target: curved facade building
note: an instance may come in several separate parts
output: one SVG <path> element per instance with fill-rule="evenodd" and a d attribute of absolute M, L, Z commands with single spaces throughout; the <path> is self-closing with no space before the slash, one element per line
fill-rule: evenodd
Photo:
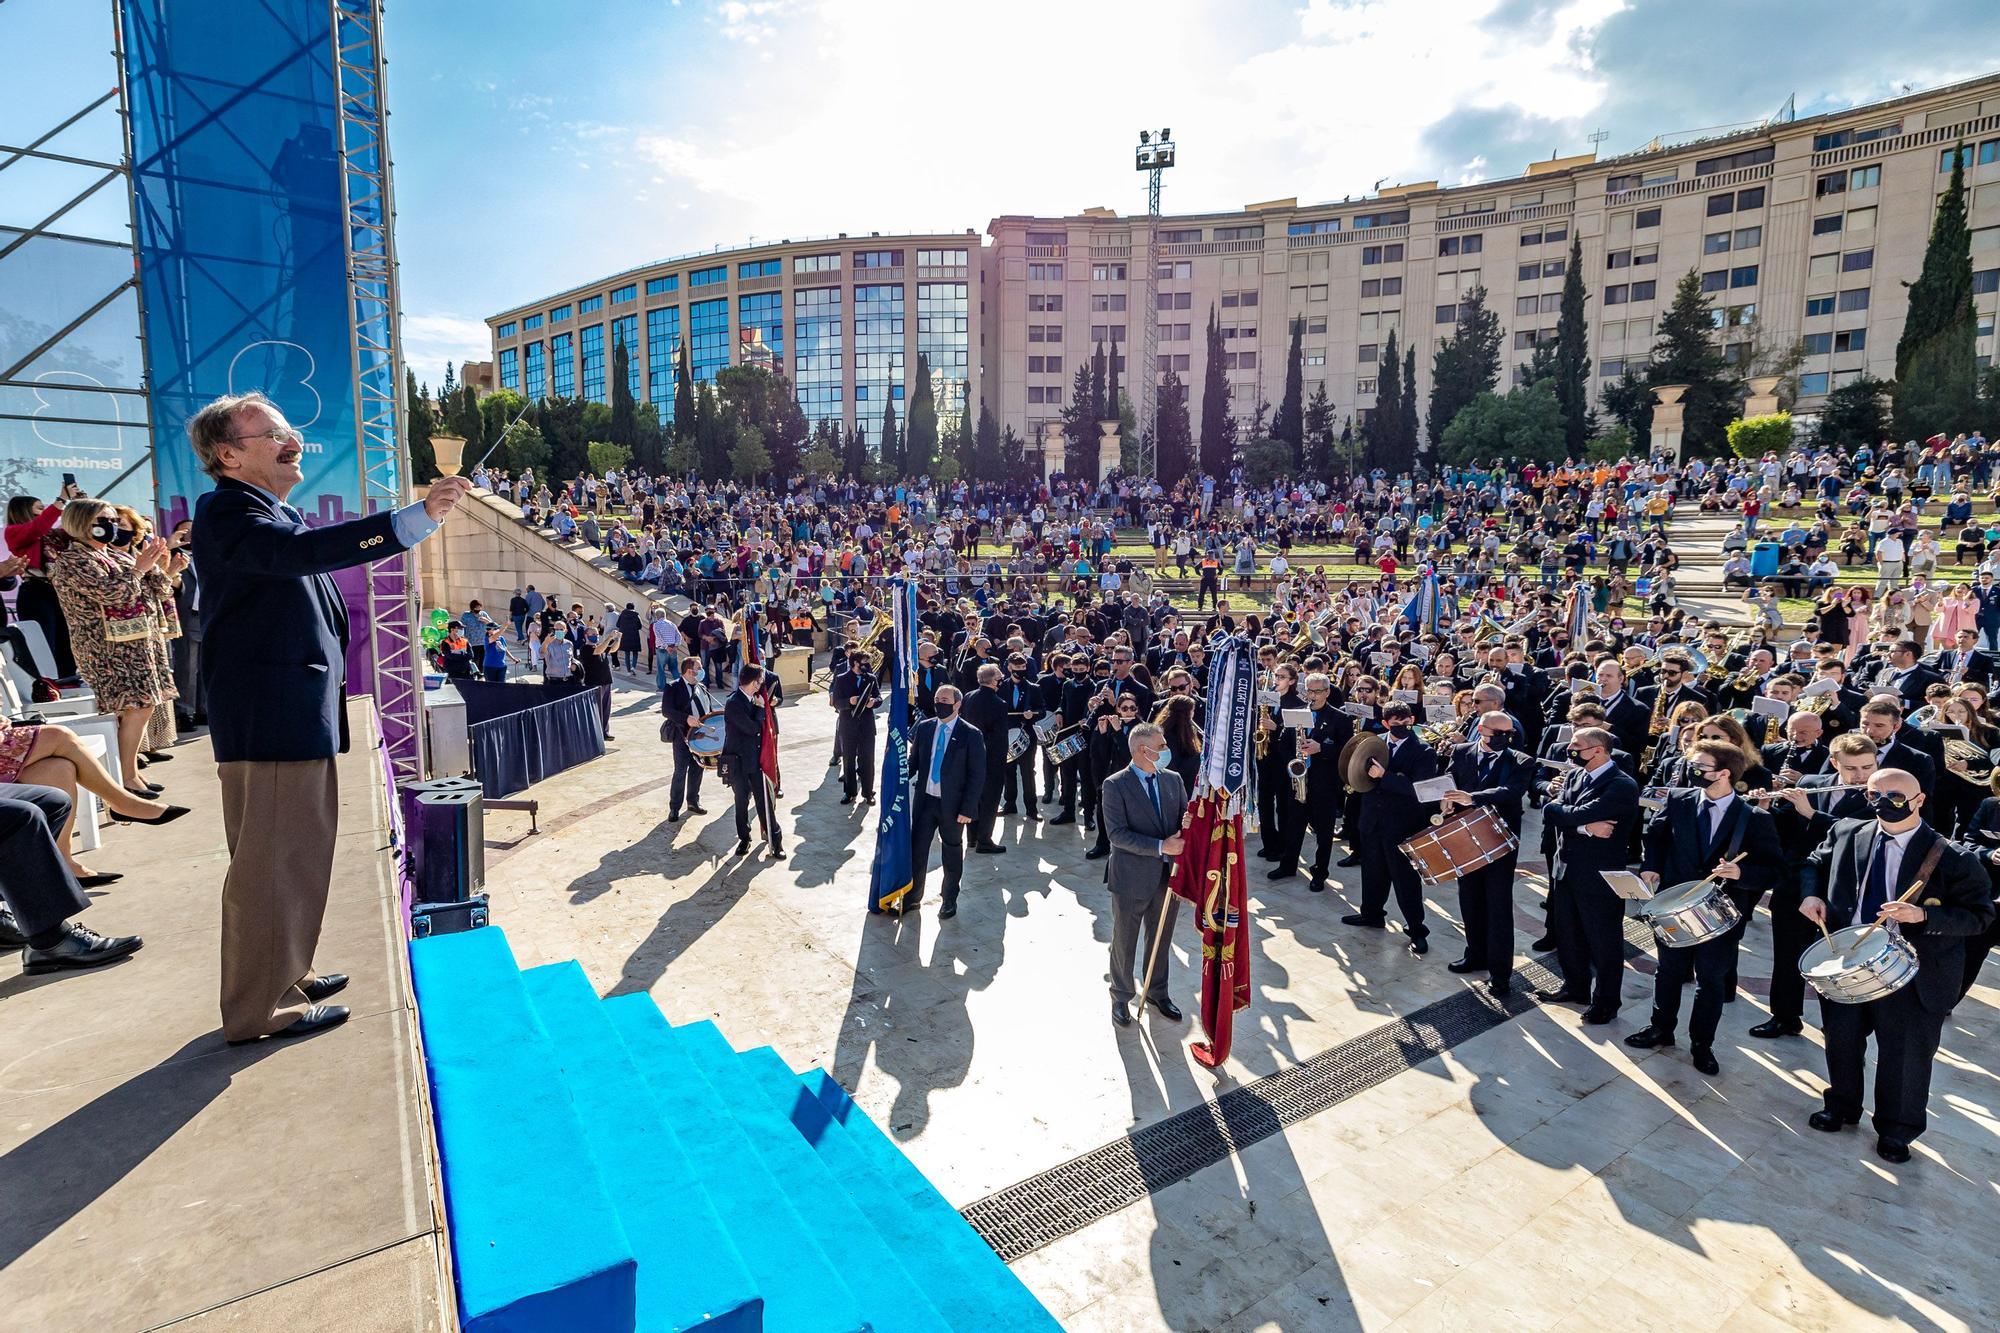
<path fill-rule="evenodd" d="M 1200 419 L 1204 329 L 1212 308 L 1221 327 L 1232 409 L 1242 418 L 1281 392 L 1291 322 L 1302 322 L 1306 393 L 1323 383 L 1339 417 L 1364 422 L 1374 406 L 1377 359 L 1389 333 L 1417 349 L 1418 393 L 1428 394 L 1430 349 L 1452 326 L 1463 291 L 1482 284 L 1506 332 L 1507 381 L 1523 375 L 1538 341 L 1553 338 L 1572 238 L 1581 239 L 1593 377 L 1598 384 L 1646 364 L 1677 279 L 1692 268 L 1712 300 L 1724 353 L 1747 368 L 1765 350 L 1803 344 L 1798 411 L 1811 412 L 1828 392 L 1864 373 L 1891 378 L 1910 283 L 1920 270 L 1936 198 L 1962 145 L 1968 186 L 1980 365 L 1990 364 L 2000 283 L 2000 74 L 1868 106 L 1600 160 L 1587 156 L 1534 163 L 1517 177 L 1446 189 L 1426 181 L 1363 200 L 1303 205 L 1292 198 L 1161 220 L 1156 281 L 1148 283 L 1146 220 L 1095 208 L 1069 217 L 999 216 L 977 233 L 782 242 L 649 265 L 492 317 L 497 382 L 529 392 L 602 394 L 611 343 L 622 338 L 634 351 L 635 392 L 672 414 L 674 348 L 687 339 L 698 378 L 750 356 L 770 355 L 786 367 L 809 419 L 838 418 L 873 439 L 888 400 L 901 420 L 920 350 L 931 358 L 943 419 L 982 400 L 1032 444 L 1061 412 L 1076 365 L 1098 345 L 1137 356 L 1148 311 L 1158 321 L 1157 370 L 1177 369 Z"/>

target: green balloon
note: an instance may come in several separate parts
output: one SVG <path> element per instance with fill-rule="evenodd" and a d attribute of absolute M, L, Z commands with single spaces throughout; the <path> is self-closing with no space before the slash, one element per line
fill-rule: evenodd
<path fill-rule="evenodd" d="M 425 626 L 420 633 L 420 641 L 425 648 L 436 648 L 443 640 L 443 632 L 434 626 Z"/>
<path fill-rule="evenodd" d="M 441 628 L 449 622 L 449 614 L 444 608 L 433 608 L 428 615 L 431 625 Z"/>

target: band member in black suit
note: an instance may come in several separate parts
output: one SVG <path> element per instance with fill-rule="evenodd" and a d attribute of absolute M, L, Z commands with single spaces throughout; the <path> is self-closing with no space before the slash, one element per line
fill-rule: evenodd
<path fill-rule="evenodd" d="M 1854 787 L 1866 783 L 1876 771 L 1876 750 L 1866 737 L 1857 733 L 1837 738 L 1830 747 L 1830 772 L 1802 777 L 1796 786 L 1785 791 L 1770 804 L 1788 867 L 1773 890 L 1770 902 L 1773 965 L 1770 995 L 1770 1018 L 1748 1029 L 1750 1036 L 1766 1039 L 1802 1034 L 1806 984 L 1796 965 L 1798 958 L 1820 935 L 1799 911 L 1800 878 L 1806 860 L 1838 820 L 1864 818 L 1869 815 L 1866 793 L 1861 790 L 1827 791 L 1830 786 Z"/>
<path fill-rule="evenodd" d="M 1826 772 L 1829 764 L 1829 752 L 1824 740 L 1822 719 L 1817 713 L 1796 710 L 1786 720 L 1784 741 L 1763 745 L 1760 755 L 1764 768 L 1783 782 L 1793 782 L 1802 777 Z"/>
<path fill-rule="evenodd" d="M 1692 659 L 1677 650 L 1661 654 L 1657 672 L 1657 682 L 1641 699 L 1650 716 L 1656 708 L 1662 716 L 1670 716 L 1674 707 L 1683 702 L 1697 702 L 1710 712 L 1716 711 L 1710 694 L 1697 685 Z"/>
<path fill-rule="evenodd" d="M 1595 674 L 1599 698 L 1604 708 L 1609 730 L 1613 733 L 1616 748 L 1634 756 L 1643 756 L 1650 743 L 1651 710 L 1626 688 L 1623 667 L 1607 658 L 1596 665 Z"/>
<path fill-rule="evenodd" d="M 1949 683 L 1955 684 L 1968 681 L 1984 686 L 1990 685 L 1996 675 L 1996 658 L 1978 647 L 1978 630 L 1966 627 L 1957 633 L 1954 646 L 1924 659 L 1924 666 Z"/>
<path fill-rule="evenodd" d="M 1305 768 L 1306 798 L 1303 804 L 1291 800 L 1280 863 L 1269 875 L 1274 880 L 1295 876 L 1308 830 L 1318 838 L 1308 887 L 1314 892 L 1325 891 L 1344 791 L 1344 779 L 1338 764 L 1339 752 L 1354 733 L 1354 719 L 1333 706 L 1331 679 L 1323 672 L 1314 672 L 1304 679 L 1305 706 L 1312 712 L 1312 726 L 1298 732 L 1297 748 Z M 1293 795 L 1289 770 L 1285 776 L 1287 800 Z"/>
<path fill-rule="evenodd" d="M 1090 789 L 1088 744 L 1083 749 L 1060 763 L 1060 812 L 1048 823 L 1055 825 L 1076 823 L 1080 812 L 1086 829 L 1094 830 L 1095 793 Z M 1096 689 L 1091 678 L 1092 662 L 1086 651 L 1078 650 L 1067 658 L 1067 677 L 1063 684 L 1059 706 L 1060 720 L 1065 733 L 1092 719 Z"/>
<path fill-rule="evenodd" d="M 1069 655 L 1059 651 L 1050 653 L 1045 659 L 1047 670 L 1038 678 L 1039 702 L 1043 714 L 1057 717 L 1059 723 L 1062 709 L 1063 689 L 1067 674 Z M 1057 798 L 1057 768 L 1049 745 L 1038 745 L 1042 776 L 1041 799 L 1044 804 L 1055 805 Z"/>
<path fill-rule="evenodd" d="M 917 726 L 913 740 L 912 772 L 915 777 L 913 811 L 913 896 L 906 900 L 920 904 L 924 896 L 930 845 L 934 837 L 941 843 L 943 879 L 940 920 L 955 917 L 963 870 L 963 842 L 966 829 L 978 816 L 987 769 L 984 743 L 979 730 L 959 717 L 960 692 L 955 685 L 941 685 L 934 696 L 934 715 Z"/>
<path fill-rule="evenodd" d="M 1989 796 L 1983 800 L 1968 820 L 1959 840 L 1977 854 L 1985 867 L 1996 903 L 2000 906 L 2000 796 Z M 1964 964 L 1959 995 L 1962 1000 L 1975 983 L 1989 953 L 2000 940 L 2000 912 L 1980 934 L 1966 939 Z"/>
<path fill-rule="evenodd" d="M 1138 698 L 1128 692 L 1098 714 L 1090 725 L 1088 748 L 1091 787 L 1098 794 L 1101 813 L 1103 787 L 1110 777 L 1129 763 L 1131 750 L 1127 732 L 1143 721 Z M 1108 822 L 1099 817 L 1096 828 L 1096 840 L 1085 859 L 1097 860 L 1107 858 L 1112 852 Z"/>
<path fill-rule="evenodd" d="M 698 814 L 708 813 L 698 802 L 703 770 L 687 744 L 695 728 L 709 709 L 701 684 L 701 662 L 692 654 L 682 657 L 680 674 L 663 692 L 662 710 L 667 720 L 673 754 L 669 822 L 679 821 L 684 807 Z"/>
<path fill-rule="evenodd" d="M 848 670 L 834 679 L 831 690 L 833 706 L 838 710 L 836 737 L 841 747 L 843 805 L 853 804 L 859 791 L 864 804 L 872 804 L 875 799 L 876 763 L 876 708 L 880 700 L 880 685 L 865 651 L 855 650 L 849 653 Z"/>
<path fill-rule="evenodd" d="M 742 667 L 738 676 L 738 689 L 731 692 L 724 708 L 725 733 L 724 752 L 733 762 L 732 787 L 735 799 L 735 822 L 739 840 L 736 855 L 746 855 L 750 848 L 750 812 L 753 806 L 774 860 L 783 858 L 782 836 L 777 826 L 761 761 L 763 728 L 766 705 L 762 694 L 764 669 L 754 664 Z"/>
<path fill-rule="evenodd" d="M 1897 705 L 1885 698 L 1877 697 L 1862 706 L 1859 729 L 1877 748 L 1877 768 L 1902 770 L 1911 773 L 1922 789 L 1928 790 L 1936 780 L 1936 765 L 1931 756 L 1914 744 L 1907 733 L 1914 733 L 1917 729 L 1904 727 Z"/>
<path fill-rule="evenodd" d="M 1481 714 L 1474 741 L 1453 748 L 1448 771 L 1455 788 L 1441 802 L 1444 815 L 1473 806 L 1490 808 L 1519 839 L 1523 818 L 1523 805 L 1537 766 L 1530 755 L 1512 747 L 1519 737 L 1514 721 L 1506 712 L 1495 710 Z M 1513 889 L 1519 847 L 1497 860 L 1459 876 L 1458 891 L 1466 938 L 1465 954 L 1447 966 L 1454 973 L 1489 972 L 1488 987 L 1496 997 L 1510 993 L 1514 954 Z"/>
<path fill-rule="evenodd" d="M 929 641 L 919 641 L 916 652 L 918 667 L 912 689 L 911 706 L 916 717 L 933 716 L 935 693 L 938 686 L 949 683 L 949 675 L 938 662 L 938 647 Z"/>
<path fill-rule="evenodd" d="M 1625 868 L 1631 831 L 1638 818 L 1638 787 L 1613 760 L 1614 734 L 1605 728 L 1587 727 L 1574 732 L 1569 743 L 1569 759 L 1577 766 L 1550 785 L 1553 799 L 1543 808 L 1544 827 L 1554 830 L 1550 866 L 1551 922 L 1564 983 L 1558 991 L 1541 993 L 1542 999 L 1586 1004 L 1585 1023 L 1610 1023 L 1620 1007 L 1623 965 L 1623 902 L 1601 878 L 1602 870 Z"/>
<path fill-rule="evenodd" d="M 841 705 L 838 701 L 843 692 L 843 683 L 850 669 L 848 654 L 839 651 L 837 643 L 830 662 L 831 676 L 828 687 L 828 705 L 837 711 L 836 724 L 829 768 L 840 768 L 844 756 L 843 734 L 838 711 Z"/>
<path fill-rule="evenodd" d="M 999 691 L 1007 710 L 1010 733 L 1019 732 L 1029 737 L 1030 743 L 1017 760 L 1005 764 L 1004 801 L 1000 808 L 1001 815 L 1013 815 L 1023 806 L 1029 820 L 1040 820 L 1035 774 L 1037 746 L 1033 742 L 1033 725 L 1044 713 L 1042 687 L 1031 673 L 1031 664 L 1025 653 L 1014 653 L 1008 660 L 1008 677 Z"/>
<path fill-rule="evenodd" d="M 1258 732 L 1267 739 L 1264 757 L 1252 759 L 1257 766 L 1258 812 L 1262 843 L 1258 854 L 1265 860 L 1282 861 L 1289 838 L 1288 824 L 1295 813 L 1286 772 L 1295 744 L 1292 730 L 1283 727 L 1282 710 L 1305 708 L 1305 700 L 1299 689 L 1297 668 L 1286 662 L 1273 668 L 1270 687 L 1279 693 L 1278 704 L 1268 708 L 1260 706 L 1256 711 Z"/>
<path fill-rule="evenodd" d="M 1884 997 L 1857 1005 L 1821 1000 L 1829 1080 L 1824 1108 L 1809 1119 L 1813 1128 L 1831 1133 L 1858 1122 L 1863 1108 L 1863 1073 L 1868 1035 L 1874 1035 L 1878 1052 L 1873 1117 L 1879 1157 L 1896 1164 L 1909 1160 L 1908 1144 L 1925 1129 L 1930 1075 L 1943 1024 L 1961 994 L 1966 938 L 1981 935 L 1996 919 L 1989 879 L 1974 853 L 1944 840 L 1918 818 L 1926 797 L 1915 776 L 1899 770 L 1883 770 L 1870 777 L 1868 791 L 1873 820 L 1842 821 L 1806 861 L 1801 911 L 1808 919 L 1831 928 L 1878 921 L 1890 922 L 1916 950 L 1919 968 L 1912 982 Z M 1917 897 L 1908 902 L 1898 900 L 1918 878 L 1924 881 Z"/>
<path fill-rule="evenodd" d="M 1007 848 L 992 841 L 1006 769 L 1005 754 L 1009 724 L 1008 710 L 998 691 L 1001 673 L 998 665 L 990 661 L 981 663 L 977 670 L 977 687 L 963 698 L 961 718 L 978 729 L 984 744 L 985 769 L 977 819 L 971 830 L 973 851 L 988 854 L 1003 854 Z"/>
<path fill-rule="evenodd" d="M 1698 741 L 1690 749 L 1690 776 L 1705 783 L 1700 791 L 1674 792 L 1646 827 L 1641 874 L 1655 890 L 1709 877 L 1721 881 L 1721 887 L 1747 923 L 1764 892 L 1776 885 L 1784 869 L 1781 844 L 1771 815 L 1739 798 L 1734 789 L 1744 770 L 1746 757 L 1738 747 L 1718 741 Z M 1712 1077 L 1720 1072 L 1712 1048 L 1730 979 L 1740 933 L 1730 930 L 1698 944 L 1676 948 L 1656 941 L 1655 998 L 1650 1026 L 1625 1038 L 1625 1045 L 1643 1049 L 1674 1045 L 1683 985 L 1691 973 L 1698 985 L 1689 1027 L 1690 1057 L 1696 1069 Z"/>
<path fill-rule="evenodd" d="M 1414 736 L 1414 711 L 1408 703 L 1393 700 L 1383 706 L 1382 716 L 1391 753 L 1386 762 L 1372 761 L 1368 770 L 1376 785 L 1362 795 L 1361 824 L 1362 837 L 1361 854 L 1362 886 L 1360 911 L 1341 918 L 1344 924 L 1380 929 L 1385 925 L 1387 901 L 1392 887 L 1405 922 L 1413 955 L 1428 953 L 1428 928 L 1425 922 L 1422 884 L 1415 868 L 1397 845 L 1428 825 L 1428 811 L 1413 789 L 1415 783 L 1439 776 L 1438 756 Z"/>
<path fill-rule="evenodd" d="M 1887 667 L 1877 679 L 1873 688 L 1878 692 L 1885 690 L 1894 691 L 1902 700 L 1905 714 L 1923 705 L 1928 686 L 1944 679 L 1919 661 L 1921 646 L 1913 639 L 1899 639 L 1890 648 Z"/>

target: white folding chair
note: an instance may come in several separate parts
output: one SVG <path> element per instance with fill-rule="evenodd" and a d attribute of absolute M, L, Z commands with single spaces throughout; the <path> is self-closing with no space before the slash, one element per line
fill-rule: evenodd
<path fill-rule="evenodd" d="M 53 681 L 58 679 L 54 655 L 45 633 L 38 622 L 23 619 L 12 622 L 28 649 L 28 666 L 41 678 Z"/>
<path fill-rule="evenodd" d="M 11 645 L 0 642 L 0 705 L 10 717 L 18 717 L 32 712 L 69 727 L 80 736 L 95 735 L 104 737 L 105 751 L 103 759 L 108 770 L 116 780 L 121 772 L 117 716 L 95 711 L 94 696 L 87 693 L 44 703 L 33 702 L 32 694 L 33 680 L 14 659 Z"/>

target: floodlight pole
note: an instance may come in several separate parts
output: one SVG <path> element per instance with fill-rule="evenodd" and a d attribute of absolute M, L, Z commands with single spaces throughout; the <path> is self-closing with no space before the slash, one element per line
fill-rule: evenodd
<path fill-rule="evenodd" d="M 1137 418 L 1140 437 L 1134 448 L 1141 476 L 1154 476 L 1157 472 L 1157 405 L 1159 390 L 1157 381 L 1159 233 L 1163 171 L 1174 164 L 1175 150 L 1168 130 L 1156 132 L 1142 130 L 1135 160 L 1137 168 L 1148 176 L 1148 200 L 1141 363 L 1136 381 L 1142 387 L 1138 393 Z"/>

